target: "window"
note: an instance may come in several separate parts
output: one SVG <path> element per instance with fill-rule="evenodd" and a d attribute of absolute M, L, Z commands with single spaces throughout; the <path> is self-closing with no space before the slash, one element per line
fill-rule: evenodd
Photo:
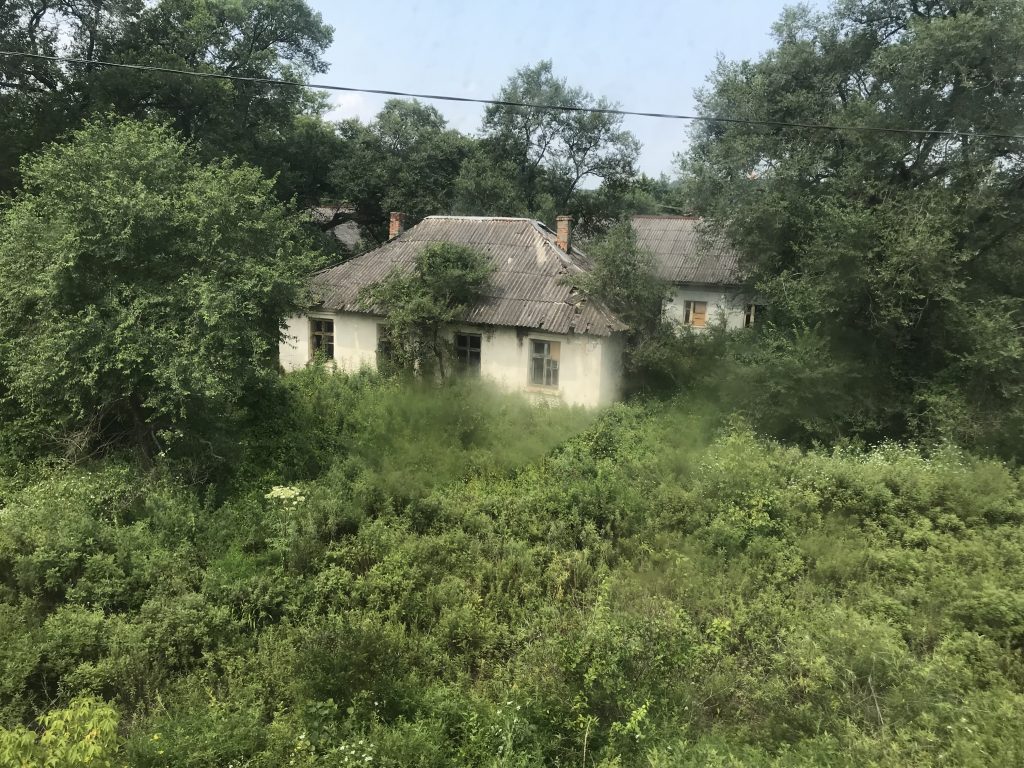
<path fill-rule="evenodd" d="M 398 369 L 397 349 L 394 341 L 389 334 L 386 326 L 378 323 L 377 328 L 376 367 L 379 372 L 386 374 L 394 374 Z"/>
<path fill-rule="evenodd" d="M 531 349 L 530 383 L 535 386 L 539 386 L 557 388 L 559 381 L 559 368 L 560 342 L 531 340 Z"/>
<path fill-rule="evenodd" d="M 333 359 L 334 355 L 334 325 L 333 320 L 323 319 L 311 318 L 311 356 L 320 355 L 329 359 Z"/>
<path fill-rule="evenodd" d="M 455 337 L 455 357 L 459 368 L 465 372 L 473 374 L 479 374 L 481 365 L 481 335 L 457 333 Z"/>
<path fill-rule="evenodd" d="M 748 304 L 745 308 L 743 327 L 747 328 L 751 327 L 757 322 L 757 318 L 761 316 L 765 309 L 763 305 Z"/>
<path fill-rule="evenodd" d="M 700 301 L 686 300 L 684 303 L 684 324 L 695 327 L 705 327 L 707 315 L 707 302 Z"/>

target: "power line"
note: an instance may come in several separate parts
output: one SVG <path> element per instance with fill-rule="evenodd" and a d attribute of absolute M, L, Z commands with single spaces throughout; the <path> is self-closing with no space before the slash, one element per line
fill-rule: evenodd
<path fill-rule="evenodd" d="M 589 113 L 701 122 L 831 131 L 854 131 L 925 136 L 943 136 L 953 138 L 976 138 L 1024 140 L 1024 135 L 992 132 L 972 132 L 929 129 L 895 128 L 860 125 L 843 126 L 830 124 L 781 121 L 637 111 L 610 108 L 547 104 L 435 94 L 418 93 L 381 89 L 373 89 L 317 83 L 306 83 L 274 78 L 264 78 L 145 65 L 132 64 L 21 52 L 0 50 L 1 57 L 18 57 L 70 64 L 78 64 L 224 80 L 342 92 L 361 93 L 409 98 L 548 110 L 552 111 Z"/>

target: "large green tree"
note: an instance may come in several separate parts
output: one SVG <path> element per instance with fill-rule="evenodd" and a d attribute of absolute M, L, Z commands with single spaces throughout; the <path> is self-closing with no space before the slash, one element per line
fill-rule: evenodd
<path fill-rule="evenodd" d="M 478 299 L 493 274 L 493 267 L 484 254 L 470 248 L 450 243 L 433 243 L 417 255 L 411 270 L 397 268 L 382 281 L 364 289 L 359 298 L 364 308 L 385 314 L 384 323 L 388 362 L 393 372 L 420 373 L 434 372 L 443 378 L 449 374 L 452 350 L 447 327 Z"/>
<path fill-rule="evenodd" d="M 0 145 L 0 190 L 17 184 L 17 157 L 65 133 L 91 115 L 113 111 L 122 115 L 167 121 L 186 138 L 197 140 L 205 158 L 236 156 L 272 173 L 280 172 L 279 195 L 315 198 L 327 169 L 300 161 L 307 152 L 330 151 L 333 132 L 325 128 L 312 140 L 303 116 L 322 114 L 324 101 L 296 87 L 82 65 L 4 56 L 0 61 L 0 129 L 5 140 Z M 327 70 L 322 55 L 332 39 L 332 31 L 303 0 L 119 0 L 15 0 L 0 7 L 0 41 L 5 49 L 47 55 L 62 54 L 84 59 L 163 67 L 245 77 L 305 80 L 310 74 Z"/>
<path fill-rule="evenodd" d="M 774 28 L 776 46 L 759 60 L 720 64 L 699 102 L 703 116 L 835 125 L 837 130 L 716 122 L 698 124 L 684 166 L 695 206 L 725 231 L 741 252 L 752 284 L 771 306 L 774 348 L 796 350 L 809 344 L 828 379 L 826 390 L 844 393 L 827 404 L 829 429 L 901 436 L 919 430 L 983 444 L 1007 454 L 1020 454 L 1019 437 L 1024 431 L 1024 229 L 1024 140 L 1011 134 L 1024 134 L 1024 7 L 1019 0 L 843 0 L 823 14 L 801 7 L 787 11 Z"/>
<path fill-rule="evenodd" d="M 597 97 L 555 75 L 551 60 L 519 69 L 496 94 L 499 101 L 535 105 L 552 105 L 579 109 L 560 110 L 539 106 L 515 106 L 496 104 L 486 108 L 481 130 L 483 158 L 476 163 L 468 166 L 459 182 L 461 208 L 480 213 L 504 214 L 525 212 L 549 221 L 559 213 L 576 213 L 575 205 L 586 184 L 596 181 L 613 187 L 625 185 L 633 180 L 640 146 L 633 135 L 622 127 L 623 117 L 614 114 L 580 111 L 588 108 L 605 109 L 616 106 L 603 97 Z M 486 210 L 487 205 L 505 205 L 513 210 Z M 508 178 L 514 182 L 513 190 L 508 189 Z M 487 176 L 486 168 L 498 169 Z"/>
<path fill-rule="evenodd" d="M 341 146 L 332 170 L 333 188 L 340 199 L 354 207 L 354 218 L 368 237 L 379 243 L 387 239 L 389 211 L 405 211 L 414 221 L 432 214 L 451 212 L 454 196 L 454 182 L 471 147 L 471 139 L 448 127 L 445 119 L 437 109 L 414 100 L 391 99 L 371 123 L 365 125 L 356 119 L 345 121 L 339 127 Z"/>
<path fill-rule="evenodd" d="M 302 245 L 298 220 L 274 199 L 270 182 L 251 166 L 198 162 L 194 149 L 167 128 L 144 122 L 94 122 L 22 163 L 24 190 L 3 211 L 0 229 L 0 406 L 75 455 L 107 443 L 130 444 L 147 456 L 162 450 L 217 452 L 226 429 L 274 380 L 281 318 L 300 303 L 311 256 Z"/>

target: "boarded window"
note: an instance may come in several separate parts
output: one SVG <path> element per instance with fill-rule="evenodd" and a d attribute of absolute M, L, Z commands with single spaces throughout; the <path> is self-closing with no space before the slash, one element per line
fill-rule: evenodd
<path fill-rule="evenodd" d="M 320 356 L 330 359 L 334 359 L 334 324 L 333 320 L 325 319 L 311 318 L 311 356 Z"/>
<path fill-rule="evenodd" d="M 705 327 L 707 316 L 707 302 L 700 301 L 686 300 L 684 304 L 684 324 L 695 327 Z"/>
<path fill-rule="evenodd" d="M 559 384 L 559 371 L 560 343 L 552 341 L 531 340 L 530 385 L 556 388 Z"/>
<path fill-rule="evenodd" d="M 460 369 L 466 373 L 479 374 L 481 365 L 481 335 L 457 333 L 455 337 L 455 359 Z"/>

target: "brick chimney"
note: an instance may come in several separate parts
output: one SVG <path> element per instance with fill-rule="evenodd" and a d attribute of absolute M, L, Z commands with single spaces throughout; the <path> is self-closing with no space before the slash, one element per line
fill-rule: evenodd
<path fill-rule="evenodd" d="M 556 244 L 562 250 L 568 253 L 571 245 L 571 233 L 573 217 L 568 215 L 561 215 L 556 217 Z"/>
<path fill-rule="evenodd" d="M 392 240 L 399 236 L 404 230 L 407 216 L 405 213 L 397 212 L 391 212 L 390 215 L 389 232 L 388 239 Z"/>

